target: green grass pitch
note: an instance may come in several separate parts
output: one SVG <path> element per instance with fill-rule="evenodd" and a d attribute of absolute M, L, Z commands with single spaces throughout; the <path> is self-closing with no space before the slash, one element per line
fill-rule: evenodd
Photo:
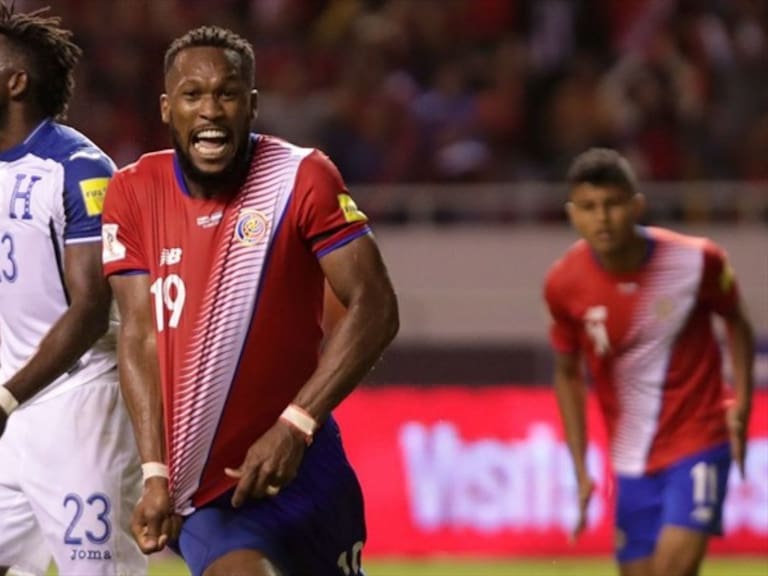
<path fill-rule="evenodd" d="M 588 559 L 536 560 L 519 560 L 476 562 L 452 560 L 414 561 L 408 560 L 394 561 L 366 561 L 365 568 L 367 576 L 615 576 L 617 572 L 610 559 Z M 768 556 L 760 558 L 720 557 L 707 560 L 700 576 L 768 576 Z M 149 576 L 188 576 L 188 572 L 180 561 L 172 558 L 151 562 Z"/>

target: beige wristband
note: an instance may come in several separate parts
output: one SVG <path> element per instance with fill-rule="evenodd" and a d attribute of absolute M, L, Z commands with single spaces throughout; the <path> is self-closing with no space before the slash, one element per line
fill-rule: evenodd
<path fill-rule="evenodd" d="M 290 424 L 305 435 L 306 439 L 307 445 L 311 444 L 314 433 L 318 427 L 317 422 L 307 411 L 295 404 L 289 404 L 281 414 L 279 418 Z"/>
<path fill-rule="evenodd" d="M 159 462 L 147 462 L 142 464 L 141 468 L 142 470 L 142 483 L 146 482 L 149 478 L 155 477 L 159 477 L 167 479 L 169 478 L 169 469 L 167 465 Z"/>
<path fill-rule="evenodd" d="M 19 404 L 17 400 L 9 390 L 4 386 L 0 386 L 0 408 L 5 412 L 6 416 L 10 416 L 11 413 L 17 408 Z"/>

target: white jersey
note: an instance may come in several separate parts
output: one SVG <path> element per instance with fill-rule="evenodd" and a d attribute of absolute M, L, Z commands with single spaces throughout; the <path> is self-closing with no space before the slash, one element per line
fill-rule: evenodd
<path fill-rule="evenodd" d="M 0 154 L 0 386 L 25 365 L 36 352 L 41 341 L 70 304 L 64 278 L 65 245 L 101 241 L 101 211 L 107 184 L 115 168 L 111 159 L 93 143 L 74 129 L 46 120 L 37 127 L 23 143 Z M 59 394 L 88 382 L 116 366 L 114 334 L 107 334 L 64 374 L 39 393 L 32 401 Z"/>

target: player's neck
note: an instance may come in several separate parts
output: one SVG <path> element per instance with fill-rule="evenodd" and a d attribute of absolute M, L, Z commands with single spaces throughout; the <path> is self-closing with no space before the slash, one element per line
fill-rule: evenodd
<path fill-rule="evenodd" d="M 203 182 L 198 181 L 185 175 L 185 179 L 188 191 L 192 198 L 208 200 L 215 198 L 224 198 L 234 196 L 244 181 L 244 177 L 240 173 L 235 174 L 233 173 L 214 182 L 207 181 Z"/>
<path fill-rule="evenodd" d="M 624 248 L 611 254 L 597 254 L 598 261 L 603 268 L 610 273 L 615 274 L 630 274 L 636 272 L 643 266 L 647 259 L 651 243 L 643 234 L 636 232 Z"/>
<path fill-rule="evenodd" d="M 192 198 L 206 200 L 214 198 L 230 195 L 232 187 L 228 185 L 215 185 L 199 183 L 189 178 L 185 178 L 187 187 L 189 194 Z"/>
<path fill-rule="evenodd" d="M 26 113 L 19 111 L 9 111 L 4 123 L 0 128 L 0 152 L 4 152 L 13 148 L 24 142 L 29 136 L 40 124 L 45 118 L 38 114 Z"/>

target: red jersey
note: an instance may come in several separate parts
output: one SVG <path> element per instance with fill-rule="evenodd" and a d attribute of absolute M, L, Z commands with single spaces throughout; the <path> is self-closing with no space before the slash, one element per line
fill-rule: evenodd
<path fill-rule="evenodd" d="M 720 351 L 712 329 L 712 313 L 728 316 L 738 305 L 737 284 L 722 251 L 707 239 L 689 237 L 658 228 L 646 228 L 650 248 L 649 256 L 639 271 L 628 274 L 611 274 L 601 267 L 585 241 L 578 241 L 551 269 L 546 279 L 545 296 L 553 320 L 550 335 L 554 349 L 562 354 L 581 353 L 585 357 L 606 423 L 614 469 L 620 474 L 637 475 L 658 470 L 683 457 L 726 441 L 728 437 L 725 419 L 725 390 L 722 378 Z"/>
<path fill-rule="evenodd" d="M 357 209 L 335 167 L 326 156 L 312 149 L 299 148 L 273 137 L 259 136 L 252 139 L 254 149 L 248 174 L 242 187 L 229 197 L 198 199 L 188 195 L 175 154 L 171 151 L 148 154 L 118 172 L 110 183 L 104 208 L 103 223 L 105 273 L 149 273 L 164 404 L 165 427 L 172 495 L 177 510 L 186 513 L 222 494 L 237 482 L 225 476 L 224 467 L 239 467 L 250 445 L 273 424 L 316 368 L 322 334 L 321 324 L 324 278 L 318 259 L 369 231 L 365 215 Z"/>

